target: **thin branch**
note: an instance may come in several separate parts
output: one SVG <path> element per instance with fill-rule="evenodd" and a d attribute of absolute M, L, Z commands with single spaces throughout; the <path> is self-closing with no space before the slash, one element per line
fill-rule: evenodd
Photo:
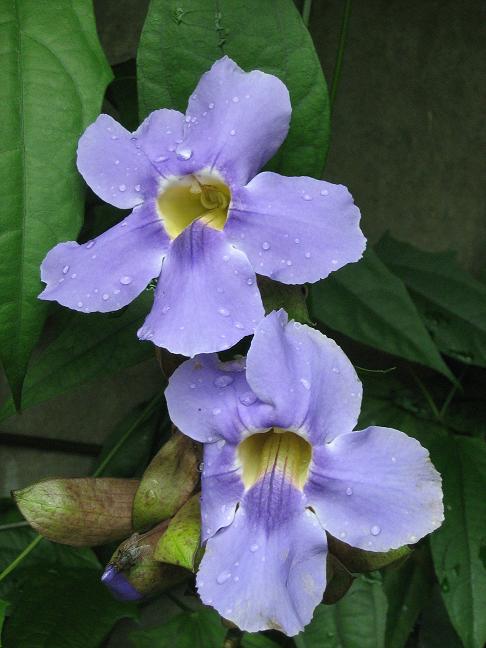
<path fill-rule="evenodd" d="M 340 79 L 345 48 L 346 46 L 350 15 L 351 13 L 351 0 L 346 0 L 343 12 L 340 32 L 338 50 L 332 80 L 330 94 L 330 99 L 331 111 L 333 107 Z"/>

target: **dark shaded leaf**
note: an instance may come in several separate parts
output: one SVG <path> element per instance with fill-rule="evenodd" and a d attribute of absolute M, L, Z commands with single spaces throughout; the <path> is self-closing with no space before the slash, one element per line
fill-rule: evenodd
<path fill-rule="evenodd" d="M 135 648 L 180 648 L 218 648 L 223 645 L 223 641 L 226 634 L 226 630 L 221 623 L 219 615 L 211 609 L 204 609 L 194 612 L 185 612 L 174 617 L 163 625 L 148 630 L 132 632 L 130 638 Z"/>

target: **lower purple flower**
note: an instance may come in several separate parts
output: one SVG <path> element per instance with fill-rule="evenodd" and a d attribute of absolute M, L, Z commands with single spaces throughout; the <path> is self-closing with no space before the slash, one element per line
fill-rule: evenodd
<path fill-rule="evenodd" d="M 186 435 L 204 443 L 204 467 L 202 475 L 202 538 L 207 547 L 196 580 L 201 599 L 243 629 L 251 632 L 274 628 L 295 636 L 310 620 L 326 586 L 326 531 L 354 547 L 374 551 L 385 551 L 412 543 L 439 527 L 443 519 L 441 478 L 429 460 L 428 452 L 414 439 L 395 429 L 373 426 L 361 431 L 352 431 L 359 417 L 362 386 L 348 358 L 334 342 L 309 327 L 288 321 L 285 311 L 271 313 L 258 325 L 246 361 L 221 363 L 215 355 L 199 356 L 182 364 L 171 377 L 166 394 L 171 419 Z"/>

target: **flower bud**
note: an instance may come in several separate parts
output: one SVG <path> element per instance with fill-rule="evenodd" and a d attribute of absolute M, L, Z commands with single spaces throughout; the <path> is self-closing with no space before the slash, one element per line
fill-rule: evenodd
<path fill-rule="evenodd" d="M 176 431 L 169 440 L 160 450 L 147 467 L 135 496 L 133 507 L 133 523 L 135 529 L 146 529 L 172 516 L 187 500 L 193 491 L 199 479 L 199 474 L 197 468 L 199 461 L 197 449 L 193 441 L 187 437 Z"/>
<path fill-rule="evenodd" d="M 50 479 L 36 483 L 24 489 L 15 491 L 12 494 L 21 512 L 32 527 L 42 535 L 52 541 L 73 546 L 95 546 L 115 541 L 128 536 L 133 531 L 131 517 L 133 501 L 139 482 L 134 480 L 107 478 L 78 478 L 74 479 Z"/>
<path fill-rule="evenodd" d="M 200 494 L 198 493 L 188 500 L 169 523 L 166 531 L 160 538 L 155 548 L 154 555 L 156 559 L 166 563 L 183 567 L 191 571 L 195 572 L 201 557 L 200 544 L 201 527 L 200 512 Z"/>
<path fill-rule="evenodd" d="M 160 539 L 166 531 L 169 522 L 165 521 L 145 534 L 134 534 L 120 545 L 113 555 L 102 576 L 102 581 L 111 591 L 116 598 L 123 600 L 136 600 L 172 586 L 184 580 L 188 575 L 186 570 L 170 565 L 162 563 L 154 559 L 154 549 Z"/>

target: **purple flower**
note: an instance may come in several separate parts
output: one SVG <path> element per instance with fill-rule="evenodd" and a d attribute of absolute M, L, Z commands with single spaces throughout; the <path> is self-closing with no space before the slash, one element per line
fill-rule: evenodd
<path fill-rule="evenodd" d="M 244 72 L 226 56 L 203 75 L 189 101 L 186 115 L 166 108 L 152 113 L 132 135 L 108 115 L 100 115 L 81 137 L 78 149 L 78 169 L 97 196 L 117 207 L 134 209 L 123 221 L 92 241 L 79 245 L 75 242 L 60 243 L 49 252 L 41 266 L 41 279 L 47 284 L 40 297 L 83 312 L 107 312 L 123 308 L 139 295 L 153 278 L 158 278 L 153 308 L 138 333 L 139 337 L 186 356 L 229 348 L 244 336 L 252 333 L 264 314 L 254 272 L 291 284 L 317 281 L 337 269 L 360 258 L 366 242 L 359 228 L 359 212 L 346 188 L 306 177 L 290 178 L 267 172 L 256 175 L 261 167 L 273 156 L 287 135 L 291 112 L 287 87 L 277 78 L 259 71 Z"/>
<path fill-rule="evenodd" d="M 221 363 L 215 355 L 199 356 L 182 364 L 171 377 L 166 393 L 170 416 L 175 424 L 190 437 L 204 443 L 204 469 L 202 475 L 202 540 L 208 542 L 196 581 L 201 599 L 247 632 L 275 628 L 294 636 L 309 622 L 326 586 L 326 531 L 350 545 L 364 550 L 385 551 L 415 542 L 438 527 L 443 519 L 441 478 L 430 462 L 428 452 L 414 439 L 397 430 L 375 426 L 352 432 L 359 416 L 363 387 L 347 357 L 334 342 L 312 328 L 288 321 L 285 311 L 273 312 L 258 325 L 246 361 Z"/>

